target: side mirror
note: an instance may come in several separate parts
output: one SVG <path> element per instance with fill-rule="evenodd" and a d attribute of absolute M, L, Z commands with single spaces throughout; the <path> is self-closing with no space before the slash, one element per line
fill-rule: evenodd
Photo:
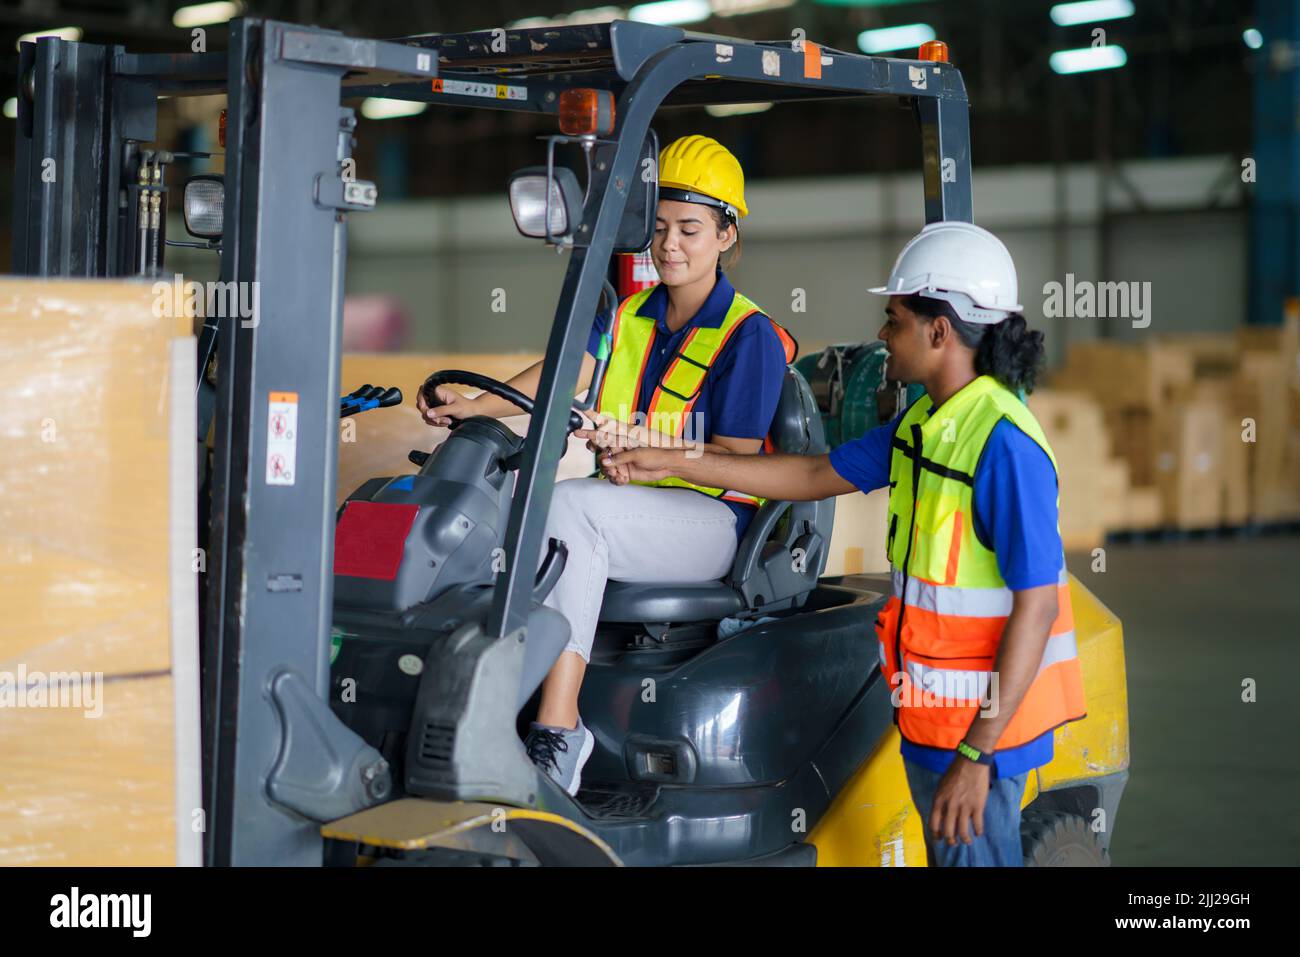
<path fill-rule="evenodd" d="M 223 232 L 224 200 L 224 177 L 219 174 L 201 174 L 190 178 L 185 184 L 183 192 L 183 207 L 185 227 L 192 236 L 207 239 L 221 238 Z"/>
<path fill-rule="evenodd" d="M 509 199 L 513 218 L 520 233 L 531 238 L 545 238 L 549 243 L 569 235 L 576 229 L 582 218 L 583 192 L 573 171 L 565 167 L 554 166 L 549 180 L 546 166 L 522 168 L 512 175 L 509 184 Z"/>

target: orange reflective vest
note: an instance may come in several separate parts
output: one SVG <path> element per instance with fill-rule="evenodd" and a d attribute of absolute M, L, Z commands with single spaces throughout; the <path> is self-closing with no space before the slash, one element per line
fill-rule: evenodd
<path fill-rule="evenodd" d="M 631 295 L 618 306 L 611 328 L 611 356 L 595 405 L 596 410 L 626 424 L 643 417 L 646 426 L 672 437 L 682 437 L 709 370 L 733 334 L 754 314 L 768 319 L 784 346 L 787 364 L 792 361 L 798 348 L 792 336 L 778 323 L 765 316 L 755 304 L 737 291 L 720 325 L 715 328 L 697 326 L 688 332 L 672 360 L 667 364 L 645 411 L 636 408 L 655 335 L 655 320 L 638 312 L 657 286 L 653 286 Z M 718 498 L 761 506 L 765 500 L 744 493 L 697 485 L 674 476 L 655 481 L 636 483 L 655 486 L 692 488 Z"/>
<path fill-rule="evenodd" d="M 887 548 L 892 570 L 892 594 L 875 622 L 882 670 L 889 679 L 900 734 L 914 744 L 953 750 L 982 710 L 992 716 L 998 705 L 998 676 L 993 670 L 1004 628 L 1012 608 L 1013 594 L 1000 575 L 994 552 L 977 539 L 973 517 L 974 474 L 994 425 L 1006 417 L 1042 447 L 1056 468 L 1056 459 L 1038 423 L 1022 401 L 993 378 L 981 375 L 945 402 L 933 417 L 930 397 L 921 397 L 903 416 L 892 440 Z M 995 745 L 998 750 L 1025 744 L 1048 731 L 1085 715 L 1085 705 L 1064 556 L 1057 590 L 1059 606 L 1036 677 Z"/>

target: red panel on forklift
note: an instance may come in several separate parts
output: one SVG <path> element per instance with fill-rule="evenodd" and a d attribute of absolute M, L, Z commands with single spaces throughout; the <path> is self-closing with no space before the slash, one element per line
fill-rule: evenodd
<path fill-rule="evenodd" d="M 334 556 L 334 574 L 391 581 L 395 579 L 403 555 L 405 541 L 419 509 L 415 504 L 348 502 L 336 528 Z"/>

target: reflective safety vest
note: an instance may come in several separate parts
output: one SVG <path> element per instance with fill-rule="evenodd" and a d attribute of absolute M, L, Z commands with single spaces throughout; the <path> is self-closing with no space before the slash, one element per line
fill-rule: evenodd
<path fill-rule="evenodd" d="M 991 376 L 979 376 L 948 400 L 929 418 L 933 403 L 928 395 L 916 401 L 903 417 L 892 438 L 887 550 L 892 572 L 892 594 L 875 621 L 881 666 L 889 681 L 901 736 L 918 745 L 952 750 L 960 743 L 982 708 L 991 718 L 999 690 L 993 666 L 1011 609 L 1014 595 L 1000 575 L 994 552 L 975 535 L 973 500 L 975 470 L 994 427 L 1006 417 L 1042 447 L 1056 469 L 1056 460 L 1039 424 L 1022 401 Z M 997 750 L 1019 746 L 1086 713 L 1064 557 L 1057 587 L 1059 608 L 1036 676 L 996 744 Z"/>
<path fill-rule="evenodd" d="M 716 328 L 696 326 L 687 333 L 671 361 L 667 364 L 645 411 L 637 409 L 643 378 L 655 337 L 655 320 L 638 312 L 657 286 L 653 286 L 629 296 L 619 305 L 611 329 L 611 355 L 595 406 L 597 411 L 624 423 L 642 424 L 673 437 L 683 437 L 703 443 L 707 437 L 687 433 L 687 425 L 710 368 L 732 336 L 750 316 L 763 313 L 754 303 L 736 291 L 722 323 Z M 739 492 L 697 485 L 674 476 L 655 481 L 635 483 L 644 485 L 691 488 L 725 500 L 761 506 L 766 500 Z M 797 348 L 796 342 L 782 326 L 768 318 L 784 347 L 787 364 L 793 361 Z"/>

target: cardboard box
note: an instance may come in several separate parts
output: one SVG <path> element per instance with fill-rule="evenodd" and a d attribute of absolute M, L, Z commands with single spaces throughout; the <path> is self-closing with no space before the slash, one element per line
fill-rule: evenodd
<path fill-rule="evenodd" d="M 1292 413 L 1291 386 L 1287 378 L 1287 357 L 1276 352 L 1243 350 L 1239 371 L 1232 384 L 1232 413 L 1240 431 L 1244 435 L 1248 462 L 1251 519 L 1257 522 L 1289 521 L 1296 513 L 1292 500 L 1300 496 L 1300 457 L 1295 450 L 1296 439 Z"/>
<path fill-rule="evenodd" d="M 1087 392 L 1039 389 L 1029 396 L 1028 404 L 1043 430 L 1056 458 L 1058 470 L 1060 511 L 1059 524 L 1063 542 L 1067 550 L 1091 548 L 1101 543 L 1107 530 L 1103 513 L 1103 499 L 1106 480 L 1103 470 L 1109 457 L 1109 443 L 1100 406 Z"/>
<path fill-rule="evenodd" d="M 1212 401 L 1197 400 L 1164 411 L 1156 419 L 1155 438 L 1156 460 L 1156 484 L 1161 493 L 1164 523 L 1184 529 L 1218 526 L 1222 519 L 1222 500 L 1223 436 L 1221 407 Z"/>
<path fill-rule="evenodd" d="M 856 491 L 836 497 L 834 523 L 824 575 L 840 575 L 888 572 L 890 567 L 886 553 L 886 542 L 888 503 L 888 488 L 875 490 L 867 494 Z"/>
<path fill-rule="evenodd" d="M 1130 527 L 1129 520 L 1129 470 L 1127 462 L 1119 458 L 1113 458 L 1106 461 L 1100 470 L 1101 524 L 1105 531 L 1120 530 Z"/>
<path fill-rule="evenodd" d="M 157 318 L 151 284 L 137 282 L 0 280 L 0 376 L 13 400 L 6 409 L 6 453 L 0 481 L 0 756 L 0 864 L 198 864 L 201 833 L 192 826 L 200 796 L 196 541 L 195 345 L 188 318 Z"/>
<path fill-rule="evenodd" d="M 1126 499 L 1125 520 L 1124 528 L 1130 530 L 1150 530 L 1161 526 L 1163 515 L 1162 503 L 1159 490 L 1151 486 L 1134 486 L 1129 489 Z"/>
<path fill-rule="evenodd" d="M 1166 403 L 1175 393 L 1193 380 L 1194 361 L 1191 352 L 1179 347 L 1153 344 L 1135 345 L 1105 340 L 1094 340 L 1070 345 L 1064 367 L 1050 377 L 1049 383 L 1053 389 L 1069 389 L 1087 392 L 1108 410 L 1132 407 L 1154 409 Z"/>

